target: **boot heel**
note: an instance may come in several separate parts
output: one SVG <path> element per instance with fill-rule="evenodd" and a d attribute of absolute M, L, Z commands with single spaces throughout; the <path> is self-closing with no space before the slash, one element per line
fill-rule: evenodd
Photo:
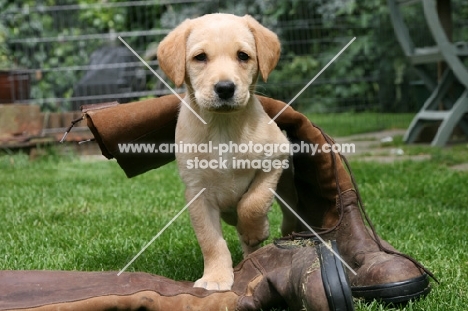
<path fill-rule="evenodd" d="M 341 262 L 330 250 L 329 247 L 331 247 L 335 253 L 339 254 L 336 242 L 333 239 L 328 247 L 322 243 L 315 247 L 320 261 L 322 280 L 327 298 L 330 310 L 334 310 L 353 311 L 354 309 L 352 293 L 347 275 Z"/>

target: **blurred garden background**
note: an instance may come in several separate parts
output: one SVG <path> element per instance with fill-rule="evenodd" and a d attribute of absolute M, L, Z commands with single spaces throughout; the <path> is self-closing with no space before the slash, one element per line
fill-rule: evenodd
<path fill-rule="evenodd" d="M 280 62 L 265 86 L 262 82 L 257 92 L 288 102 L 353 36 L 358 38 L 293 105 L 303 112 L 335 113 L 340 112 L 416 112 L 427 97 L 428 92 L 405 58 L 395 37 L 385 1 L 327 0 L 267 0 L 212 1 L 192 0 L 160 1 L 25 0 L 21 1 L 0 0 L 0 70 L 16 69 L 28 75 L 29 85 L 24 87 L 27 93 L 13 100 L 38 105 L 45 111 L 63 111 L 76 110 L 81 104 L 115 100 L 126 102 L 149 96 L 158 96 L 169 92 L 116 37 L 120 36 L 125 40 L 157 70 L 157 62 L 151 53 L 168 31 L 185 19 L 213 12 L 227 12 L 240 15 L 250 14 L 279 35 L 283 48 Z M 407 6 L 405 13 L 414 26 L 415 40 L 420 45 L 434 45 L 420 6 Z M 468 7 L 460 0 L 453 0 L 454 42 L 468 36 Z"/>

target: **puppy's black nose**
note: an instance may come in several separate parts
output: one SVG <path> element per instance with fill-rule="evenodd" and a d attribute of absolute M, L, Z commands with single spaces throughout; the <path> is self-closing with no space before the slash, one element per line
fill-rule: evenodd
<path fill-rule="evenodd" d="M 216 93 L 220 99 L 229 99 L 233 97 L 235 90 L 235 84 L 231 81 L 221 81 L 217 83 L 216 83 L 214 87 L 214 89 Z"/>

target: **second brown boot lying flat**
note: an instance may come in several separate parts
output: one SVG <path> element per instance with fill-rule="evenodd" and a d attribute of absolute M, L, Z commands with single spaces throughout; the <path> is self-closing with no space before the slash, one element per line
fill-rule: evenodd
<path fill-rule="evenodd" d="M 234 270 L 234 284 L 231 291 L 210 291 L 194 287 L 192 282 L 176 281 L 160 276 L 146 273 L 130 272 L 118 276 L 116 272 L 43 271 L 0 271 L 0 311 L 56 311 L 60 310 L 77 311 L 141 310 L 154 311 L 182 311 L 186 310 L 199 311 L 243 311 L 266 310 L 272 308 L 287 307 L 291 310 L 328 311 L 354 311 L 353 302 L 347 280 L 334 277 L 336 271 L 343 267 L 335 263 L 328 253 L 327 247 L 312 240 L 304 239 L 290 242 L 282 241 L 276 245 L 267 245 L 248 256 Z M 328 281 L 329 276 L 334 279 Z"/>
<path fill-rule="evenodd" d="M 367 299 L 376 299 L 387 302 L 403 302 L 423 296 L 430 291 L 429 272 L 409 256 L 400 254 L 386 242 L 378 238 L 374 230 L 369 231 L 363 219 L 372 227 L 362 208 L 353 180 L 344 166 L 340 154 L 333 153 L 294 154 L 294 185 L 279 184 L 277 191 L 296 211 L 308 224 L 326 238 L 336 239 L 342 256 L 358 275 L 348 273 L 354 296 Z M 120 153 L 118 147 L 119 143 L 150 143 L 157 144 L 174 142 L 174 133 L 179 101 L 176 96 L 170 95 L 158 98 L 100 109 L 96 107 L 84 110 L 88 125 L 96 138 L 104 155 L 109 158 L 115 158 L 128 177 L 132 177 L 170 162 L 175 158 L 170 154 L 163 157 L 152 155 Z M 264 97 L 259 97 L 265 110 L 272 118 L 285 108 L 275 121 L 282 130 L 286 131 L 291 143 L 313 143 L 320 149 L 323 145 L 334 143 L 331 139 L 303 115 L 280 101 Z M 283 234 L 286 235 L 305 230 L 300 221 L 283 227 Z M 292 220 L 292 216 L 286 212 L 285 218 Z"/>

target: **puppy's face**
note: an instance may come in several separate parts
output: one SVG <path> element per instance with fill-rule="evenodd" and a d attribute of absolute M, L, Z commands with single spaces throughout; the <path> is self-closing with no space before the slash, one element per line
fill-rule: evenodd
<path fill-rule="evenodd" d="M 276 64 L 280 53 L 280 46 L 277 36 L 266 28 L 262 26 L 250 16 L 239 17 L 231 14 L 210 14 L 191 20 L 187 20 L 170 33 L 160 44 L 158 48 L 158 59 L 160 66 L 167 75 L 179 86 L 185 81 L 192 102 L 202 109 L 214 112 L 227 112 L 240 110 L 247 104 L 254 88 L 256 80 L 260 73 L 265 81 Z"/>
<path fill-rule="evenodd" d="M 239 18 L 225 18 L 215 15 L 210 18 L 204 19 L 194 28 L 187 39 L 186 52 L 186 76 L 185 81 L 189 92 L 193 94 L 196 104 L 209 111 L 218 112 L 227 112 L 239 110 L 246 105 L 257 78 L 258 66 L 254 36 L 245 23 L 239 23 Z"/>

